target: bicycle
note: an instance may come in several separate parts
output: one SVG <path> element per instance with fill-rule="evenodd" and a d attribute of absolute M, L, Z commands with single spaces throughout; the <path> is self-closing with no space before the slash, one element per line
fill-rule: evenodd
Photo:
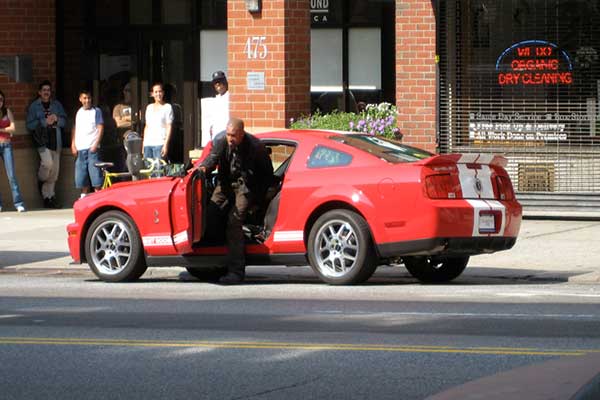
<path fill-rule="evenodd" d="M 129 172 L 111 172 L 107 170 L 115 165 L 111 162 L 100 162 L 93 164 L 97 167 L 100 168 L 103 174 L 104 178 L 101 190 L 108 188 L 113 185 L 113 179 L 124 178 L 133 178 L 133 174 Z M 139 170 L 139 176 L 144 178 L 157 177 L 162 176 L 162 172 L 167 164 L 164 160 L 160 159 L 145 158 L 143 160 L 145 165 L 149 166 L 148 168 Z"/>

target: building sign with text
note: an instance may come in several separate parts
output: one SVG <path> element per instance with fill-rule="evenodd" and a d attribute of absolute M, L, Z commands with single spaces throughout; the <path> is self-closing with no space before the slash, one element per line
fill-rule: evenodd
<path fill-rule="evenodd" d="M 556 142 L 568 140 L 566 128 L 568 123 L 586 121 L 590 118 L 585 114 L 573 113 L 569 114 L 549 113 L 525 113 L 515 112 L 509 113 L 499 112 L 479 113 L 469 113 L 469 139 L 478 142 L 482 141 L 487 142 Z"/>
<path fill-rule="evenodd" d="M 310 9 L 311 21 L 314 23 L 325 23 L 329 22 L 329 0 L 310 0 Z"/>
<path fill-rule="evenodd" d="M 573 81 L 573 68 L 571 60 L 567 52 L 561 49 L 555 44 L 547 41 L 537 40 L 527 40 L 515 44 L 506 49 L 498 58 L 496 62 L 497 81 L 500 86 L 512 86 L 521 85 L 525 86 L 538 85 L 571 85 Z"/>

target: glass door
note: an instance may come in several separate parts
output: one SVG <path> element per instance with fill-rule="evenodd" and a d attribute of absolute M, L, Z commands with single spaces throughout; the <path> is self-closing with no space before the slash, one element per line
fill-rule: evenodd
<path fill-rule="evenodd" d="M 153 83 L 162 81 L 165 93 L 165 101 L 172 105 L 174 116 L 168 158 L 170 162 L 179 163 L 188 161 L 188 152 L 194 147 L 194 134 L 195 130 L 193 112 L 195 106 L 197 85 L 193 77 L 191 65 L 193 57 L 191 55 L 192 44 L 190 39 L 179 33 L 167 35 L 163 33 L 159 34 L 142 34 L 138 66 L 139 74 L 136 84 L 139 95 L 139 108 L 141 112 L 141 128 L 143 128 L 144 118 L 143 114 L 147 105 L 154 101 L 150 96 Z"/>

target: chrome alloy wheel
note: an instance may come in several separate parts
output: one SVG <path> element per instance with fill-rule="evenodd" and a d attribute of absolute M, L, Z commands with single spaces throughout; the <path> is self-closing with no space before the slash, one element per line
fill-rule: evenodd
<path fill-rule="evenodd" d="M 131 234 L 128 227 L 122 221 L 114 219 L 110 219 L 105 221 L 96 228 L 92 235 L 92 239 L 90 245 L 90 252 L 92 257 L 92 261 L 101 273 L 111 275 L 120 273 L 127 265 L 132 255 Z"/>
<path fill-rule="evenodd" d="M 349 273 L 357 264 L 357 260 L 360 250 L 358 242 L 357 234 L 351 225 L 346 221 L 339 219 L 333 219 L 325 223 L 318 231 L 314 240 L 315 257 L 319 269 L 323 275 L 330 277 L 340 277 Z"/>

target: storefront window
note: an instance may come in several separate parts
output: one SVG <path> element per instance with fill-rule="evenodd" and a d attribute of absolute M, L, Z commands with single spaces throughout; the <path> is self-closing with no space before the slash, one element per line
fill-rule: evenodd
<path fill-rule="evenodd" d="M 311 91 L 316 92 L 342 92 L 342 29 L 313 29 L 311 32 Z"/>
<path fill-rule="evenodd" d="M 596 1 L 580 0 L 539 2 L 534 0 L 503 2 L 484 0 L 464 0 L 456 2 L 439 2 L 438 15 L 438 53 L 440 57 L 440 151 L 500 151 L 506 154 L 513 154 L 515 180 L 520 190 L 555 191 L 585 191 L 591 188 L 591 182 L 576 174 L 576 169 L 583 171 L 586 167 L 580 157 L 600 145 L 600 11 Z M 530 164 L 544 165 L 544 171 L 538 175 L 525 173 Z M 539 183 L 531 185 L 519 182 L 524 176 L 535 176 Z"/>
<path fill-rule="evenodd" d="M 97 0 L 94 2 L 95 8 L 95 18 L 96 26 L 110 26 L 121 25 L 125 22 L 124 13 L 125 0 Z"/>
<path fill-rule="evenodd" d="M 166 24 L 187 24 L 191 23 L 192 7 L 191 0 L 167 0 L 163 1 L 161 6 L 162 10 L 161 9 L 162 22 Z"/>
<path fill-rule="evenodd" d="M 63 17 L 65 27 L 81 27 L 85 25 L 85 20 L 84 3 L 79 0 L 64 0 L 64 9 L 69 10 L 69 12 L 65 12 L 61 13 L 62 19 Z"/>
<path fill-rule="evenodd" d="M 394 29 L 395 2 L 387 0 L 353 0 L 349 1 L 335 0 L 310 0 L 311 29 L 311 89 L 312 109 L 327 112 L 334 110 L 356 111 L 358 102 L 371 103 L 382 101 L 395 102 L 394 70 L 394 40 L 381 40 L 385 36 L 393 38 L 395 34 Z M 387 79 L 381 79 L 385 71 Z"/>
<path fill-rule="evenodd" d="M 349 76 L 350 90 L 381 90 L 381 28 L 351 28 L 349 31 Z"/>
<path fill-rule="evenodd" d="M 152 24 L 152 7 L 147 0 L 129 0 L 129 14 L 130 23 L 135 25 Z"/>
<path fill-rule="evenodd" d="M 207 29 L 207 28 L 216 29 L 227 29 L 227 0 L 202 0 L 199 5 L 201 27 Z"/>

